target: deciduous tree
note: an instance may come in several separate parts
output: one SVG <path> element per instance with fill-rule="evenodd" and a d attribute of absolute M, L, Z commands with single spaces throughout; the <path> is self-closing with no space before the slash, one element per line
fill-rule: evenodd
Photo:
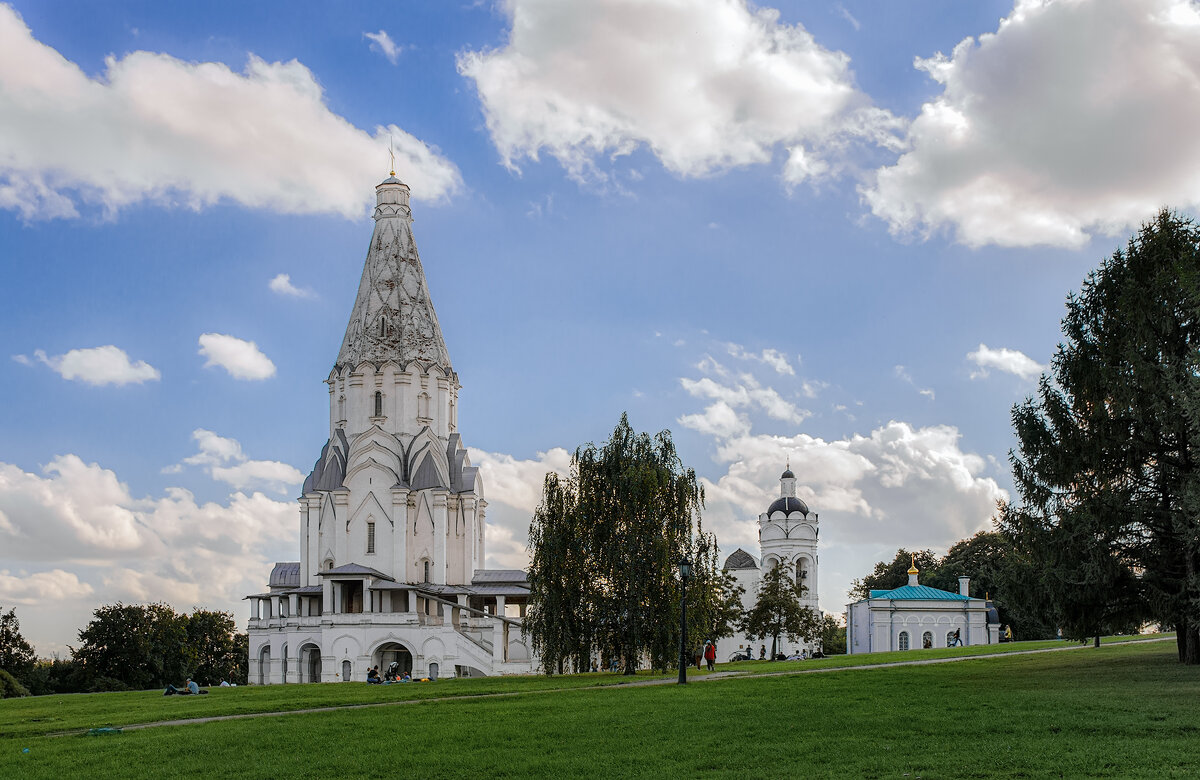
<path fill-rule="evenodd" d="M 29 685 L 29 675 L 35 665 L 35 656 L 33 648 L 21 634 L 19 621 L 13 608 L 5 612 L 0 611 L 0 669 L 6 670 L 24 686 Z"/>
<path fill-rule="evenodd" d="M 792 578 L 784 566 L 776 565 L 766 570 L 761 577 L 754 606 L 746 613 L 742 628 L 749 636 L 772 637 L 771 658 L 775 658 L 778 651 L 779 638 L 784 635 L 791 641 L 819 638 L 821 631 L 821 617 L 815 610 L 801 606 L 801 599 L 807 587 Z"/>

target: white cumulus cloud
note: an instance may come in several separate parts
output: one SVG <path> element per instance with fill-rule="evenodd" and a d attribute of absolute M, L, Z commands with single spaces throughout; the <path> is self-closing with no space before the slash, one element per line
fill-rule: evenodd
<path fill-rule="evenodd" d="M 358 219 L 374 201 L 373 187 L 383 176 L 389 138 L 396 148 L 396 171 L 412 188 L 413 198 L 444 200 L 462 185 L 458 169 L 430 146 L 393 124 L 366 132 L 328 109 L 318 78 L 299 61 L 269 63 L 251 54 L 240 74 L 220 62 L 187 62 L 163 53 L 140 51 L 106 58 L 103 73 L 94 78 L 36 37 L 15 10 L 0 4 L 0 208 L 15 210 L 26 220 L 78 216 L 82 204 L 96 207 L 109 216 L 126 206 L 145 201 L 198 208 L 226 199 L 245 206 L 285 213 L 334 213 Z"/>
<path fill-rule="evenodd" d="M 12 574 L 7 570 L 0 570 L 0 603 L 28 605 L 37 605 L 90 596 L 93 592 L 92 586 L 80 581 L 74 573 L 55 568 L 49 571 L 40 571 L 29 574 Z"/>
<path fill-rule="evenodd" d="M 944 230 L 965 245 L 1079 247 L 1096 234 L 1119 234 L 1147 219 L 1164 205 L 1186 208 L 1200 207 L 1200 84 L 1200 6 L 1190 0 L 1019 0 L 995 32 L 964 40 L 947 56 L 939 54 L 915 63 L 941 86 L 941 94 L 925 104 L 908 131 L 908 151 L 893 165 L 878 170 L 874 182 L 864 189 L 865 201 L 895 232 L 927 234 Z"/>
<path fill-rule="evenodd" d="M 261 591 L 273 561 L 293 557 L 298 545 L 295 503 L 270 499 L 261 493 L 233 492 L 225 502 L 199 503 L 187 489 L 169 488 L 157 497 L 135 497 L 113 471 L 70 454 L 56 457 L 37 474 L 0 462 L 0 572 L 0 600 L 29 605 L 21 614 L 23 632 L 40 648 L 68 643 L 100 603 L 168 600 L 177 609 L 207 608 L 229 610 L 245 618 L 244 594 Z"/>
<path fill-rule="evenodd" d="M 392 64 L 396 64 L 403 47 L 396 44 L 385 30 L 382 29 L 375 33 L 364 32 L 363 36 L 372 42 L 370 44 L 370 49 L 379 53 L 389 60 Z"/>
<path fill-rule="evenodd" d="M 224 368 L 233 378 L 247 380 L 261 380 L 274 376 L 276 369 L 274 363 L 263 353 L 253 341 L 249 341 L 225 334 L 206 333 L 199 336 L 200 354 L 208 359 L 204 367 L 217 366 Z"/>
<path fill-rule="evenodd" d="M 144 361 L 132 362 L 125 351 L 112 344 L 93 348 L 73 349 L 62 355 L 49 356 L 42 350 L 35 350 L 34 357 L 67 380 L 78 381 L 95 386 L 137 384 L 161 379 L 159 371 Z M 29 366 L 31 362 L 25 355 L 15 355 L 13 360 Z"/>
<path fill-rule="evenodd" d="M 299 487 L 304 479 L 304 473 L 292 466 L 278 461 L 249 459 L 245 454 L 239 441 L 205 429 L 196 429 L 192 435 L 198 447 L 198 452 L 183 459 L 182 463 L 163 468 L 163 473 L 171 474 L 181 472 L 184 465 L 202 466 L 212 478 L 228 484 L 237 490 L 255 487 L 270 490 L 283 494 Z"/>
<path fill-rule="evenodd" d="M 857 90 L 846 54 L 824 49 L 802 25 L 782 23 L 777 9 L 753 7 L 744 0 L 596 0 L 584 4 L 552 0 L 510 0 L 502 5 L 510 20 L 509 40 L 500 49 L 463 52 L 458 59 L 458 71 L 475 82 L 492 139 L 507 166 L 547 151 L 577 178 L 602 177 L 595 159 L 624 154 L 644 144 L 672 173 L 696 177 L 731 167 L 768 162 L 780 148 L 788 151 L 783 176 L 790 183 L 832 172 L 841 164 L 840 154 L 853 139 L 892 146 L 900 123 Z"/>
<path fill-rule="evenodd" d="M 978 349 L 967 354 L 967 358 L 976 364 L 980 368 L 971 374 L 971 379 L 987 377 L 990 369 L 994 369 L 1015 375 L 1026 380 L 1037 378 L 1046 368 L 1020 351 L 1006 348 L 991 349 L 981 342 Z"/>
<path fill-rule="evenodd" d="M 281 273 L 271 279 L 268 285 L 270 290 L 280 295 L 299 298 L 311 298 L 315 297 L 315 293 L 309 289 L 296 287 L 292 283 L 289 274 Z"/>

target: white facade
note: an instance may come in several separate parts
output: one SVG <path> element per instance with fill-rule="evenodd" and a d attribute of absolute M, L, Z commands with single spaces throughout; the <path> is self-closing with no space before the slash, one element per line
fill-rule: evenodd
<path fill-rule="evenodd" d="M 724 569 L 744 590 L 742 605 L 745 611 L 753 608 L 762 574 L 775 566 L 785 566 L 789 574 L 806 588 L 800 604 L 821 614 L 818 605 L 818 557 L 819 516 L 814 512 L 810 512 L 807 504 L 796 496 L 796 479 L 789 467 L 780 477 L 780 495 L 758 519 L 761 562 L 740 547 L 726 559 Z M 740 631 L 719 643 L 719 660 L 726 660 L 738 650 L 748 650 L 755 659 L 764 650 L 769 655 L 771 651 L 772 637 L 749 637 Z M 793 642 L 781 635 L 777 652 L 788 655 L 805 651 L 811 654 L 819 645 L 819 637 L 806 638 Z"/>
<path fill-rule="evenodd" d="M 481 477 L 471 464 L 457 429 L 458 375 L 452 368 L 413 238 L 408 187 L 392 176 L 376 187 L 375 226 L 353 310 L 336 363 L 326 379 L 329 396 L 329 437 L 299 499 L 300 561 L 276 564 L 267 592 L 250 596 L 250 683 L 365 680 L 368 668 L 396 662 L 416 676 L 486 675 L 532 671 L 533 658 L 519 631 L 528 595 L 525 571 L 484 571 L 486 502 Z"/>
<path fill-rule="evenodd" d="M 911 649 L 938 648 L 952 646 L 957 639 L 963 646 L 999 643 L 999 622 L 989 622 L 989 609 L 985 600 L 969 597 L 969 578 L 959 577 L 959 594 L 919 585 L 917 568 L 909 569 L 909 584 L 897 589 L 872 591 L 869 598 L 847 605 L 847 652 L 851 654 Z"/>

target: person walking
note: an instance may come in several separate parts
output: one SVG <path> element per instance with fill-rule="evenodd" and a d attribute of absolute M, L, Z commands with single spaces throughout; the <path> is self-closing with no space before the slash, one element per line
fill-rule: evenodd
<path fill-rule="evenodd" d="M 715 643 L 709 640 L 706 643 L 704 651 L 704 656 L 708 671 L 715 671 L 716 651 Z"/>

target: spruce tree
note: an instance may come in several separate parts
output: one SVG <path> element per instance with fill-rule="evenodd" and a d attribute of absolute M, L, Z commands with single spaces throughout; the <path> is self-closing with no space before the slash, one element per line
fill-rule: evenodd
<path fill-rule="evenodd" d="M 1052 607 L 1066 634 L 1080 639 L 1151 618 L 1176 630 L 1180 661 L 1200 664 L 1200 421 L 1200 231 L 1192 221 L 1164 210 L 1086 278 L 1080 294 L 1068 296 L 1061 343 L 1034 397 L 1014 407 L 1013 420 L 1020 447 L 1011 457 L 1021 504 L 1003 509 L 999 524 L 1037 571 L 1029 586 Z"/>

